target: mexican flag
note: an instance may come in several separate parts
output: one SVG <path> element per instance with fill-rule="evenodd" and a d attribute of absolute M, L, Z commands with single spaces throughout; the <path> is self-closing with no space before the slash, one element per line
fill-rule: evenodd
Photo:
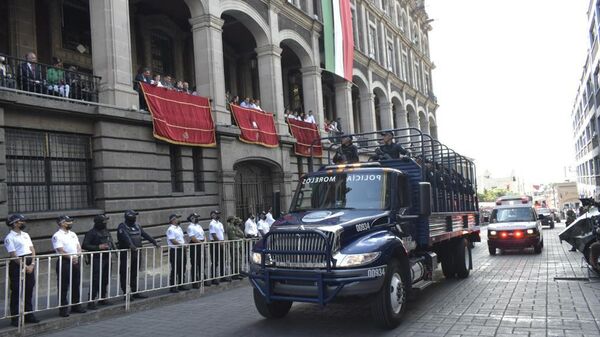
<path fill-rule="evenodd" d="M 350 0 L 321 0 L 322 7 L 324 30 L 325 68 L 328 71 L 334 73 L 348 81 L 352 81 L 353 60 L 354 54 L 354 47 L 352 23 L 352 17 L 350 5 Z"/>

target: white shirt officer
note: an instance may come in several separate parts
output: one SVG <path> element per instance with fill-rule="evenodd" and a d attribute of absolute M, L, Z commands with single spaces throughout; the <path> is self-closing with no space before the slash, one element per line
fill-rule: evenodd
<path fill-rule="evenodd" d="M 275 220 L 272 215 L 271 212 L 267 212 L 266 215 L 266 219 L 265 219 L 269 226 L 269 229 L 270 227 L 275 221 Z"/>
<path fill-rule="evenodd" d="M 14 252 L 17 257 L 28 255 L 32 254 L 33 245 L 29 235 L 22 231 L 18 232 L 11 230 L 4 240 L 5 247 L 8 253 L 10 254 Z"/>
<path fill-rule="evenodd" d="M 266 220 L 265 219 L 261 219 L 258 221 L 258 225 L 257 225 L 259 233 L 261 233 L 261 237 L 262 236 L 266 235 L 269 231 L 270 230 L 270 226 Z"/>
<path fill-rule="evenodd" d="M 187 228 L 187 233 L 190 238 L 194 238 L 198 241 L 200 242 L 204 242 L 205 240 L 205 234 L 203 229 L 202 226 L 196 223 L 190 223 Z"/>
<path fill-rule="evenodd" d="M 244 232 L 246 236 L 249 236 L 254 237 L 258 236 L 258 229 L 257 225 L 254 220 L 253 217 L 250 217 L 246 220 L 245 225 Z"/>
<path fill-rule="evenodd" d="M 182 246 L 185 242 L 184 240 L 184 236 L 182 228 L 178 225 L 171 224 L 167 230 L 166 234 L 167 238 L 168 246 L 170 248 L 178 248 Z"/>
<path fill-rule="evenodd" d="M 58 253 L 63 253 L 58 249 L 62 249 L 65 254 L 76 254 L 81 252 L 81 247 L 77 235 L 72 231 L 61 228 L 54 234 L 52 238 L 52 242 L 54 250 Z"/>
<path fill-rule="evenodd" d="M 209 225 L 209 230 L 211 241 L 223 241 L 224 239 L 224 229 L 223 224 L 219 221 L 218 217 L 214 217 L 211 221 Z M 220 213 L 216 213 L 217 215 Z"/>

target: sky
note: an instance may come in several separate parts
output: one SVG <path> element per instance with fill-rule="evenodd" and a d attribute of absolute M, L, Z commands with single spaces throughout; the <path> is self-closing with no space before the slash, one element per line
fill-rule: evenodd
<path fill-rule="evenodd" d="M 565 181 L 564 166 L 574 166 L 574 148 L 572 136 L 571 113 L 589 46 L 587 12 L 589 0 L 495 0 L 426 0 L 425 4 L 433 29 L 430 33 L 431 58 L 435 65 L 432 76 L 433 90 L 438 100 L 437 120 L 439 140 L 458 152 L 475 159 L 479 174 L 488 169 L 493 177 L 506 177 L 513 171 L 520 178 L 529 183 L 548 183 Z"/>

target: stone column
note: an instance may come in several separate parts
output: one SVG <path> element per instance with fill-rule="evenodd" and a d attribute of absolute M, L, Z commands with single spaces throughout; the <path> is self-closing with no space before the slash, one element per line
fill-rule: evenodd
<path fill-rule="evenodd" d="M 284 118 L 284 111 L 281 66 L 281 55 L 282 49 L 275 45 L 264 45 L 255 49 L 257 55 L 259 74 L 259 80 L 261 107 L 266 111 L 274 113 L 276 117 L 276 121 L 279 135 L 284 136 L 289 135 L 288 128 Z"/>
<path fill-rule="evenodd" d="M 132 64 L 129 5 L 128 0 L 97 0 L 89 2 L 90 12 L 90 22 L 92 29 L 92 58 L 94 74 L 101 77 L 99 88 L 99 99 L 101 103 L 114 105 L 125 108 L 139 105 L 138 95 L 133 89 L 133 75 Z"/>
<path fill-rule="evenodd" d="M 360 118 L 361 124 L 361 133 L 375 131 L 376 125 L 375 116 L 375 112 L 374 99 L 375 95 L 372 93 L 361 94 L 360 98 L 361 114 Z"/>
<path fill-rule="evenodd" d="M 225 125 L 231 125 L 231 119 L 230 114 L 226 108 L 226 104 L 223 51 L 222 34 L 222 27 L 225 21 L 213 15 L 207 14 L 191 18 L 189 21 L 192 27 L 194 50 L 195 74 L 197 91 L 201 96 L 210 97 L 213 101 L 213 117 L 216 124 Z"/>
<path fill-rule="evenodd" d="M 355 133 L 354 119 L 353 117 L 352 94 L 352 83 L 338 79 L 335 83 L 335 91 L 337 114 L 341 118 L 342 130 L 346 133 Z"/>
<path fill-rule="evenodd" d="M 381 125 L 382 129 L 393 129 L 393 123 L 392 106 L 391 102 L 388 102 L 384 101 L 379 103 L 380 111 Z"/>
<path fill-rule="evenodd" d="M 409 127 L 408 122 L 406 109 L 400 104 L 396 106 L 395 116 L 396 124 L 397 129 L 398 128 L 407 128 Z M 404 136 L 408 135 L 408 131 L 401 131 L 399 135 L 400 136 Z"/>
<path fill-rule="evenodd" d="M 307 114 L 309 110 L 312 110 L 319 128 L 321 129 L 324 122 L 323 93 L 320 67 L 314 66 L 300 68 L 302 75 L 303 97 L 304 110 Z"/>

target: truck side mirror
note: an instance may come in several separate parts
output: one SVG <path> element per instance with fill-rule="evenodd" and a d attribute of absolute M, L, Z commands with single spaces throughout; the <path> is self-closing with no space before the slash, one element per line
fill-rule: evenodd
<path fill-rule="evenodd" d="M 419 182 L 419 215 L 423 216 L 427 216 L 431 215 L 431 184 L 428 182 Z"/>

